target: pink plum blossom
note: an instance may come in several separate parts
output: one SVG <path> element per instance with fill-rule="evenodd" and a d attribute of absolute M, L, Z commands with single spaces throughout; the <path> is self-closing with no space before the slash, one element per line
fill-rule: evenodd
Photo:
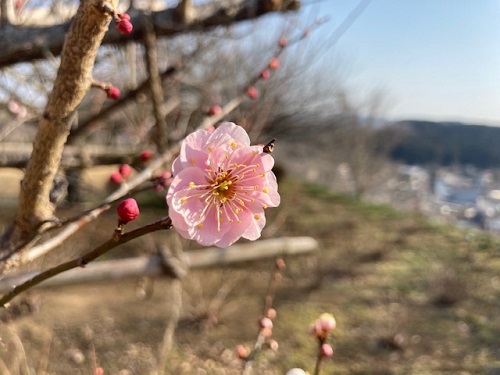
<path fill-rule="evenodd" d="M 189 135 L 182 144 L 179 156 L 173 163 L 173 172 L 174 178 L 170 186 L 167 196 L 170 218 L 175 229 L 185 238 L 194 240 L 203 245 L 209 246 L 228 247 L 241 237 L 251 240 L 258 239 L 265 224 L 265 208 L 278 206 L 280 202 L 275 174 L 271 171 L 275 161 L 270 154 L 264 153 L 262 146 L 251 146 L 248 135 L 243 128 L 233 123 L 226 122 L 222 124 L 212 133 L 205 130 L 199 130 Z"/>

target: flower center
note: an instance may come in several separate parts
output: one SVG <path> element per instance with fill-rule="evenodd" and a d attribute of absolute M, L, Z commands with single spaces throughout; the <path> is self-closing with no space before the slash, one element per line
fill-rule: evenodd
<path fill-rule="evenodd" d="M 235 194 L 235 186 L 233 185 L 234 175 L 231 179 L 231 170 L 225 171 L 218 174 L 211 182 L 212 191 L 215 196 L 216 203 L 220 204 L 225 202 L 229 199 L 234 198 Z"/>

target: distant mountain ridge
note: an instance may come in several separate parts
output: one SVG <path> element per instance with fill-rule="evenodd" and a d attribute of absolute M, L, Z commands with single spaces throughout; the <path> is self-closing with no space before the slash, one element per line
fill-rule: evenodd
<path fill-rule="evenodd" d="M 438 122 L 410 120 L 393 123 L 390 127 L 391 131 L 402 132 L 404 136 L 402 141 L 393 151 L 391 156 L 395 160 L 410 164 L 427 165 L 431 164 L 444 165 L 473 165 L 479 168 L 500 168 L 500 128 L 482 125 L 465 124 L 456 122 Z"/>

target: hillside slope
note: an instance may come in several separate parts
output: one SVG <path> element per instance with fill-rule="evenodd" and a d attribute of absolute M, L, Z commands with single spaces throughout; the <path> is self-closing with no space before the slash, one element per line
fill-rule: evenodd
<path fill-rule="evenodd" d="M 275 322 L 274 335 L 280 346 L 278 353 L 264 352 L 259 357 L 256 374 L 283 374 L 287 368 L 298 366 L 312 371 L 315 342 L 307 333 L 309 324 L 323 311 L 332 312 L 338 321 L 334 339 L 335 355 L 324 367 L 324 374 L 498 374 L 500 367 L 500 241 L 478 232 L 470 232 L 431 223 L 422 217 L 397 212 L 389 207 L 370 205 L 308 185 L 289 181 L 280 184 L 283 202 L 279 209 L 269 211 L 269 222 L 264 234 L 268 236 L 293 235 L 315 236 L 322 243 L 318 256 L 287 259 L 287 268 L 275 300 L 278 316 Z M 18 374 L 17 368 L 30 367 L 38 374 L 91 374 L 95 364 L 103 367 L 106 374 L 153 374 L 156 364 L 155 358 L 169 311 L 168 280 L 160 279 L 151 284 L 155 292 L 145 299 L 137 299 L 137 280 L 33 291 L 30 298 L 42 300 L 39 313 L 19 317 L 0 327 L 3 345 L 0 349 L 0 358 L 12 374 Z M 240 343 L 251 345 L 256 335 L 258 319 L 272 264 L 264 261 L 233 269 L 215 269 L 193 272 L 184 282 L 184 308 L 177 334 L 177 345 L 171 357 L 167 374 L 238 374 L 239 361 L 234 356 L 233 346 Z M 225 285 L 233 286 L 220 308 L 208 308 Z"/>

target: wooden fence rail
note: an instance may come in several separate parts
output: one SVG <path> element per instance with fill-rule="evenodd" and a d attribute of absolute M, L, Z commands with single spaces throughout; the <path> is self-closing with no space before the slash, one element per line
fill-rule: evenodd
<path fill-rule="evenodd" d="M 215 248 L 210 248 L 182 253 L 189 268 L 195 269 L 256 260 L 266 258 L 270 258 L 282 255 L 292 255 L 312 253 L 318 249 L 318 242 L 310 237 L 281 237 L 237 245 L 225 249 Z M 37 287 L 67 285 L 142 276 L 158 276 L 165 275 L 165 266 L 164 261 L 159 255 L 150 257 L 141 257 L 117 260 L 101 261 L 88 264 L 83 268 L 73 269 L 43 282 Z M 8 292 L 14 287 L 35 276 L 38 272 L 31 272 L 6 277 L 0 281 L 0 293 Z"/>

